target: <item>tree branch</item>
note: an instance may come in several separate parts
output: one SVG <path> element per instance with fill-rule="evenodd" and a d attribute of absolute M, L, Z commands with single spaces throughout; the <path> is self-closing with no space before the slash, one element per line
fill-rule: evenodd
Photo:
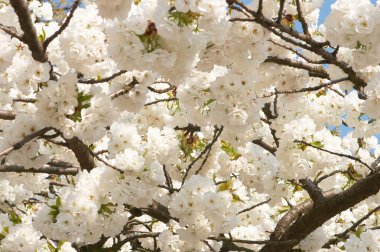
<path fill-rule="evenodd" d="M 323 78 L 329 79 L 329 76 L 325 69 L 321 66 L 315 66 L 307 64 L 301 61 L 294 60 L 287 58 L 280 58 L 273 56 L 269 56 L 265 61 L 265 62 L 269 62 L 287 66 L 306 70 Z"/>
<path fill-rule="evenodd" d="M 68 148 L 72 151 L 73 151 L 82 169 L 89 171 L 91 171 L 95 166 L 94 158 L 93 157 L 88 147 L 84 144 L 82 140 L 81 141 L 78 137 L 74 137 L 70 139 L 65 139 Z"/>
<path fill-rule="evenodd" d="M 42 173 L 60 175 L 76 175 L 80 169 L 76 167 L 62 167 L 50 165 L 43 165 L 42 167 L 38 168 L 34 168 L 26 169 L 25 167 L 16 165 L 7 165 L 0 167 L 0 172 L 6 172 L 27 173 Z"/>
<path fill-rule="evenodd" d="M 278 15 L 276 22 L 278 24 L 282 23 L 281 22 L 282 17 L 284 8 L 285 0 L 280 0 L 280 4 L 279 8 Z"/>
<path fill-rule="evenodd" d="M 298 13 L 298 18 L 301 23 L 304 34 L 309 35 L 310 35 L 308 28 L 308 25 L 304 18 L 302 11 L 301 4 L 300 5 L 300 0 L 296 0 L 297 11 Z"/>
<path fill-rule="evenodd" d="M 184 184 L 189 172 L 194 164 L 200 159 L 201 159 L 204 154 L 209 153 L 209 151 L 215 143 L 219 137 L 223 130 L 223 126 L 220 127 L 222 128 L 217 128 L 217 126 L 215 126 L 214 134 L 213 138 L 210 143 L 208 143 L 202 152 L 191 162 L 186 170 L 186 171 L 182 180 L 181 186 Z M 201 166 L 200 167 L 197 172 L 201 171 L 200 170 L 203 166 L 205 162 L 202 162 Z"/>
<path fill-rule="evenodd" d="M 30 134 L 25 137 L 20 141 L 14 144 L 9 148 L 1 152 L 0 153 L 0 157 L 6 156 L 7 155 L 14 150 L 20 149 L 21 147 L 35 138 L 36 138 L 43 135 L 47 132 L 53 129 L 54 128 L 48 127 L 46 127 Z"/>
<path fill-rule="evenodd" d="M 321 189 L 313 182 L 309 179 L 307 178 L 305 179 L 301 179 L 300 182 L 303 187 L 308 193 L 311 199 L 313 200 L 314 204 L 314 205 L 318 204 L 324 200 L 325 200 L 325 197 L 324 197 Z"/>
<path fill-rule="evenodd" d="M 128 93 L 128 92 L 132 90 L 135 85 L 139 84 L 139 83 L 135 77 L 133 77 L 133 79 L 125 88 L 118 91 L 114 93 L 109 97 L 112 99 L 114 99 L 118 97 Z"/>
<path fill-rule="evenodd" d="M 377 172 L 369 174 L 365 179 L 360 180 L 348 189 L 338 194 L 328 197 L 325 195 L 326 199 L 322 202 L 309 210 L 292 224 L 287 226 L 277 235 L 277 239 L 274 237 L 274 240 L 287 240 L 294 239 L 300 241 L 328 220 L 341 212 L 346 210 L 349 208 L 354 206 L 369 197 L 378 193 L 380 189 L 380 173 Z M 279 246 L 265 245 L 261 251 L 263 252 L 272 251 L 280 252 L 289 250 L 295 245 L 287 245 Z"/>
<path fill-rule="evenodd" d="M 14 37 L 21 41 L 22 41 L 22 36 L 18 34 L 15 28 L 13 27 L 3 26 L 5 25 L 0 24 L 0 29 L 4 31 L 6 33 L 12 37 Z"/>
<path fill-rule="evenodd" d="M 179 99 L 175 97 L 169 97 L 171 98 L 160 99 L 150 102 L 149 102 L 145 104 L 144 105 L 144 106 L 148 106 L 162 102 L 176 101 Z"/>
<path fill-rule="evenodd" d="M 206 239 L 218 241 L 224 241 L 236 243 L 253 244 L 262 244 L 281 245 L 285 245 L 297 243 L 299 242 L 296 240 L 283 240 L 279 241 L 265 240 L 250 240 L 236 239 L 232 239 L 224 237 L 210 237 Z"/>
<path fill-rule="evenodd" d="M 0 110 L 0 119 L 5 120 L 14 120 L 17 114 L 15 112 L 8 110 Z"/>
<path fill-rule="evenodd" d="M 75 11 L 78 7 L 80 2 L 80 0 L 74 0 L 74 2 L 69 14 L 66 18 L 64 22 L 63 22 L 58 30 L 44 41 L 42 47 L 43 45 L 43 49 L 45 53 L 46 52 L 48 45 L 66 29 L 70 22 L 73 16 Z"/>
<path fill-rule="evenodd" d="M 92 79 L 86 80 L 80 79 L 78 82 L 82 84 L 95 84 L 102 83 L 110 81 L 119 76 L 127 72 L 128 71 L 122 70 L 108 77 L 103 78 L 99 79 Z"/>
<path fill-rule="evenodd" d="M 317 91 L 323 88 L 328 87 L 335 84 L 348 80 L 348 77 L 344 77 L 346 78 L 343 78 L 335 80 L 316 86 L 290 90 L 277 90 L 268 94 L 263 95 L 262 98 L 269 97 L 278 94 L 291 94 L 305 92 Z"/>
<path fill-rule="evenodd" d="M 291 208 L 278 222 L 274 230 L 271 235 L 271 240 L 278 240 L 281 235 L 289 228 L 292 223 L 305 213 L 311 210 L 314 204 L 314 202 L 310 199 L 292 207 Z M 330 191 L 323 192 L 324 197 L 327 198 L 331 197 L 335 195 L 333 190 L 328 190 Z"/>
<path fill-rule="evenodd" d="M 277 149 L 277 148 L 272 146 L 260 138 L 260 139 L 251 140 L 253 141 L 251 142 L 261 147 L 269 152 L 273 155 L 274 155 Z"/>
<path fill-rule="evenodd" d="M 243 213 L 246 212 L 247 212 L 255 208 L 265 204 L 269 202 L 271 200 L 269 197 L 269 199 L 262 202 L 256 204 L 248 208 L 242 210 L 237 213 L 238 215 Z"/>
<path fill-rule="evenodd" d="M 257 13 L 257 15 L 262 15 L 263 5 L 263 0 L 259 0 L 258 8 Z"/>
<path fill-rule="evenodd" d="M 380 206 L 377 206 L 377 207 L 370 211 L 364 216 L 357 221 L 350 227 L 343 232 L 334 236 L 336 237 L 331 239 L 323 245 L 323 248 L 329 248 L 331 244 L 332 245 L 335 244 L 341 240 L 342 239 L 346 239 L 349 237 L 348 234 L 351 230 L 352 231 L 354 232 L 357 227 L 364 221 L 369 218 L 372 214 L 380 210 Z"/>
<path fill-rule="evenodd" d="M 310 147 L 326 152 L 330 154 L 337 155 L 335 156 L 345 157 L 358 162 L 365 166 L 366 167 L 373 172 L 374 170 L 374 169 L 360 159 L 356 157 L 349 155 L 335 152 L 318 147 L 304 141 L 295 140 L 294 142 L 297 143 L 303 144 Z"/>
<path fill-rule="evenodd" d="M 10 0 L 10 3 L 18 17 L 21 29 L 24 33 L 21 38 L 21 41 L 27 44 L 32 54 L 33 59 L 42 63 L 47 62 L 47 55 L 44 49 L 42 44 L 38 38 L 37 33 L 31 18 L 31 14 L 29 10 L 27 2 L 24 0 Z"/>
<path fill-rule="evenodd" d="M 253 19 L 240 19 L 240 21 L 252 21 L 262 25 L 265 28 L 274 33 L 282 38 L 286 41 L 303 48 L 312 51 L 326 60 L 331 64 L 335 65 L 348 75 L 350 81 L 354 84 L 354 88 L 359 91 L 367 85 L 365 81 L 359 77 L 357 73 L 346 63 L 337 59 L 333 53 L 330 53 L 322 47 L 330 45 L 329 41 L 324 42 L 320 42 L 316 41 L 310 36 L 306 35 L 277 23 L 270 19 L 258 14 L 254 11 L 250 9 L 244 4 L 238 0 L 234 0 L 234 2 L 254 17 Z M 303 41 L 303 42 L 307 44 L 300 43 L 290 38 L 285 36 L 276 30 L 277 29 L 284 33 L 285 33 L 296 39 Z M 239 21 L 239 17 L 235 19 L 231 19 L 231 21 Z M 363 99 L 366 96 L 362 95 Z"/>

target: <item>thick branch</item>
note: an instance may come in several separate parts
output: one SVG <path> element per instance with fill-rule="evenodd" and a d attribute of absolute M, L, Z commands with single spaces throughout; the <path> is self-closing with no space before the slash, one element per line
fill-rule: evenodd
<path fill-rule="evenodd" d="M 271 235 L 271 240 L 278 240 L 283 233 L 289 228 L 292 223 L 305 213 L 309 211 L 313 208 L 314 203 L 311 199 L 303 202 L 291 208 L 280 220 L 277 224 L 275 228 L 275 229 Z M 331 197 L 335 195 L 333 190 L 331 190 L 323 193 L 324 197 L 327 198 Z"/>
<path fill-rule="evenodd" d="M 380 173 L 376 172 L 369 175 L 356 183 L 348 189 L 331 197 L 326 197 L 324 201 L 312 208 L 287 228 L 285 230 L 279 237 L 280 240 L 289 240 L 294 239 L 300 241 L 328 220 L 341 212 L 346 210 L 351 207 L 352 207 L 371 196 L 377 194 L 380 189 Z M 279 246 L 265 245 L 261 251 L 265 252 L 270 251 L 282 252 L 283 251 L 288 251 L 295 245 L 287 245 Z"/>
<path fill-rule="evenodd" d="M 262 13 L 263 7 L 263 0 L 259 0 L 258 8 L 257 13 L 259 15 L 263 14 Z"/>
<path fill-rule="evenodd" d="M 301 179 L 300 182 L 305 190 L 307 191 L 310 197 L 313 201 L 315 205 L 318 204 L 324 200 L 325 198 L 323 195 L 322 190 L 313 182 L 309 179 L 307 178 L 305 179 Z"/>
<path fill-rule="evenodd" d="M 29 11 L 27 2 L 24 0 L 10 0 L 10 3 L 18 17 L 21 29 L 24 33 L 21 38 L 21 41 L 27 44 L 32 54 L 33 59 L 40 62 L 46 62 L 48 58 L 42 44 L 38 38 L 37 33 L 32 20 L 30 11 Z"/>
<path fill-rule="evenodd" d="M 75 137 L 74 137 L 70 139 L 65 139 L 66 142 L 69 149 L 73 151 L 77 159 L 77 160 L 80 164 L 81 168 L 85 170 L 90 171 L 95 167 L 95 164 L 94 159 L 89 149 L 79 138 Z"/>

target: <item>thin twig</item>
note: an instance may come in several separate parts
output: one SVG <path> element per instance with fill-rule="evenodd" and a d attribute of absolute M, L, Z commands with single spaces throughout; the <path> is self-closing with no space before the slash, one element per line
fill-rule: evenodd
<path fill-rule="evenodd" d="M 122 70 L 108 77 L 103 78 L 99 79 L 90 79 L 86 80 L 80 79 L 78 82 L 82 84 L 97 84 L 106 82 L 110 81 L 119 76 L 127 72 L 128 71 Z"/>
<path fill-rule="evenodd" d="M 59 29 L 53 34 L 49 37 L 43 42 L 43 48 L 45 52 L 46 52 L 48 45 L 65 30 L 69 24 L 73 16 L 75 11 L 78 7 L 80 2 L 80 0 L 75 0 L 69 14 L 61 25 Z"/>
<path fill-rule="evenodd" d="M 290 51 L 292 52 L 301 58 L 302 58 L 308 62 L 308 63 L 315 64 L 324 64 L 329 63 L 325 60 L 313 60 L 300 53 L 300 52 L 290 47 L 280 44 L 276 42 L 271 39 L 269 39 L 269 43 L 270 42 L 280 47 Z"/>
<path fill-rule="evenodd" d="M 10 110 L 0 110 L 0 119 L 3 120 L 14 120 L 17 114 L 14 112 Z"/>
<path fill-rule="evenodd" d="M 269 152 L 273 155 L 274 155 L 277 149 L 266 142 L 263 139 L 259 138 L 261 139 L 256 139 L 251 142 L 263 148 Z"/>
<path fill-rule="evenodd" d="M 172 98 L 159 99 L 145 104 L 144 106 L 148 106 L 162 102 L 165 102 L 176 101 L 179 99 L 175 97 L 170 97 Z"/>
<path fill-rule="evenodd" d="M 302 8 L 300 2 L 300 0 L 294 0 L 296 1 L 298 16 L 298 18 L 301 23 L 304 34 L 309 35 L 310 35 L 308 28 L 308 25 L 303 15 Z"/>
<path fill-rule="evenodd" d="M 232 239 L 224 237 L 208 237 L 207 239 L 211 240 L 220 241 L 226 241 L 235 243 L 254 244 L 266 244 L 277 245 L 292 244 L 296 244 L 300 241 L 294 240 L 281 240 L 277 241 L 273 240 L 250 240 L 236 239 Z"/>
<path fill-rule="evenodd" d="M 155 93 L 159 94 L 163 94 L 176 89 L 176 86 L 169 84 L 169 87 L 164 89 L 156 89 L 152 87 L 148 86 L 150 87 L 146 87 L 149 88 L 147 89 Z"/>
<path fill-rule="evenodd" d="M 33 103 L 37 102 L 37 99 L 33 98 L 15 98 L 14 97 L 13 102 L 20 102 L 29 103 Z"/>
<path fill-rule="evenodd" d="M 1 167 L 0 168 L 0 172 L 5 172 L 26 173 L 42 173 L 60 175 L 75 175 L 78 173 L 79 169 L 78 167 L 63 167 L 47 165 L 43 165 L 42 167 L 38 168 L 28 168 L 28 169 L 22 166 L 14 165 L 5 165 Z"/>
<path fill-rule="evenodd" d="M 0 29 L 4 31 L 6 33 L 12 37 L 14 37 L 21 41 L 22 41 L 22 36 L 18 34 L 15 28 L 13 27 L 3 26 L 5 25 L 0 24 Z"/>
<path fill-rule="evenodd" d="M 317 66 L 306 64 L 304 62 L 287 58 L 281 58 L 273 56 L 269 56 L 264 62 L 277 63 L 275 64 L 283 65 L 291 67 L 305 70 L 311 73 L 316 74 L 322 78 L 326 78 L 329 79 L 329 76 L 327 72 L 324 67 L 320 66 Z"/>
<path fill-rule="evenodd" d="M 42 129 L 41 129 L 26 136 L 20 141 L 14 144 L 9 148 L 5 150 L 0 153 L 0 157 L 7 155 L 14 150 L 20 149 L 22 146 L 34 139 L 40 136 L 53 129 L 52 127 L 46 127 Z"/>
<path fill-rule="evenodd" d="M 248 208 L 242 210 L 237 213 L 238 215 L 243 213 L 246 212 L 250 211 L 251 210 L 267 203 L 271 200 L 270 198 L 262 202 L 256 204 Z"/>
<path fill-rule="evenodd" d="M 218 132 L 214 135 L 214 137 L 212 141 L 209 145 L 209 147 L 207 151 L 206 155 L 197 171 L 194 173 L 197 174 L 201 171 L 209 157 L 212 147 L 215 143 L 221 134 L 223 130 L 223 126 L 222 125 L 220 129 L 214 129 Z"/>
<path fill-rule="evenodd" d="M 206 146 L 204 150 L 191 162 L 186 170 L 185 174 L 182 180 L 181 186 L 184 184 L 187 177 L 192 167 L 198 160 L 202 158 L 202 156 L 208 152 L 208 149 L 212 147 L 212 146 L 216 141 L 220 135 L 223 129 L 223 126 L 220 127 L 222 128 L 217 128 L 217 126 L 215 126 L 214 135 L 212 141 L 208 144 Z"/>
<path fill-rule="evenodd" d="M 135 85 L 139 84 L 139 83 L 135 77 L 133 77 L 132 81 L 124 88 L 114 93 L 109 97 L 112 99 L 114 99 L 123 95 L 126 94 L 133 89 Z"/>
<path fill-rule="evenodd" d="M 366 167 L 373 172 L 375 170 L 372 168 L 367 164 L 360 159 L 356 157 L 349 155 L 341 153 L 339 153 L 324 149 L 313 145 L 304 141 L 295 140 L 294 142 L 297 143 L 303 144 L 310 147 L 326 152 L 337 156 L 349 158 L 350 159 L 356 161 L 360 163 Z"/>
<path fill-rule="evenodd" d="M 278 13 L 278 16 L 276 22 L 278 24 L 282 23 L 281 22 L 284 8 L 285 0 L 280 0 L 280 5 Z"/>
<path fill-rule="evenodd" d="M 328 87 L 335 84 L 345 81 L 349 80 L 349 78 L 347 77 L 343 77 L 345 78 L 342 78 L 318 85 L 319 86 L 309 87 L 304 88 L 289 90 L 278 90 L 264 95 L 259 98 L 264 98 L 276 95 L 277 94 L 292 94 L 306 92 L 317 91 L 323 88 Z"/>
<path fill-rule="evenodd" d="M 171 188 L 173 187 L 172 180 L 166 169 L 166 165 L 163 165 L 163 170 L 166 181 L 167 186 Z"/>
<path fill-rule="evenodd" d="M 335 238 L 330 239 L 330 240 L 323 245 L 323 248 L 329 248 L 331 244 L 332 245 L 335 244 L 341 240 L 342 239 L 347 239 L 350 231 L 355 231 L 355 230 L 361 223 L 367 219 L 374 213 L 380 210 L 380 206 L 377 206 L 377 207 L 370 211 L 365 215 L 357 221 L 350 227 L 341 233 L 335 235 Z"/>
<path fill-rule="evenodd" d="M 107 166 L 121 173 L 123 173 L 125 172 L 121 169 L 111 164 L 107 161 L 102 158 L 98 155 L 93 152 L 92 150 L 88 149 L 90 154 L 95 158 L 106 165 Z"/>
<path fill-rule="evenodd" d="M 216 250 L 205 240 L 201 242 L 205 243 L 203 244 L 207 244 L 205 245 L 211 250 L 209 251 L 216 252 Z"/>
<path fill-rule="evenodd" d="M 317 185 L 318 184 L 324 180 L 336 174 L 341 173 L 348 173 L 345 171 L 337 170 L 335 171 L 334 171 L 321 177 L 314 181 Z"/>

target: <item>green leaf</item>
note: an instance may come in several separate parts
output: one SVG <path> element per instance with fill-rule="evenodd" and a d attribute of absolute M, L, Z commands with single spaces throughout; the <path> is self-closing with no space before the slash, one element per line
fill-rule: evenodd
<path fill-rule="evenodd" d="M 205 102 L 204 102 L 203 106 L 205 107 L 216 101 L 216 99 L 209 99 Z"/>
<path fill-rule="evenodd" d="M 101 214 L 105 216 L 108 216 L 114 213 L 115 211 L 115 209 L 116 205 L 112 203 L 108 203 L 104 204 L 101 204 L 101 206 L 99 210 L 98 209 L 98 214 Z"/>
<path fill-rule="evenodd" d="M 58 252 L 58 249 L 56 248 L 48 241 L 47 244 L 50 252 Z"/>
<path fill-rule="evenodd" d="M 40 41 L 41 42 L 43 43 L 46 39 L 46 33 L 44 29 L 42 27 L 42 34 L 39 35 L 38 38 Z"/>
<path fill-rule="evenodd" d="M 226 141 L 222 140 L 221 143 L 221 148 L 230 158 L 230 160 L 237 160 L 240 156 L 241 158 L 241 154 L 237 152 L 235 148 L 232 146 Z"/>
<path fill-rule="evenodd" d="M 80 122 L 81 120 L 81 111 L 90 107 L 91 105 L 90 101 L 92 97 L 93 96 L 89 94 L 85 94 L 84 91 L 80 91 L 82 92 L 78 92 L 77 96 L 77 100 L 78 104 L 73 114 L 67 116 L 67 117 L 75 122 Z"/>
<path fill-rule="evenodd" d="M 17 215 L 14 211 L 11 211 L 9 214 L 9 219 L 12 223 L 16 225 L 17 224 L 23 223 L 22 222 L 22 221 L 21 217 Z"/>
<path fill-rule="evenodd" d="M 325 89 L 321 89 L 316 95 L 318 97 L 322 96 L 326 96 L 327 93 Z"/>
<path fill-rule="evenodd" d="M 6 236 L 9 232 L 9 227 L 3 227 L 2 233 L 0 233 L 0 241 L 6 237 Z"/>
<path fill-rule="evenodd" d="M 179 27 L 186 27 L 192 25 L 197 25 L 198 20 L 201 15 L 197 13 L 190 11 L 186 12 L 182 12 L 175 10 L 173 11 L 171 11 L 169 15 L 169 20 L 176 22 Z"/>
<path fill-rule="evenodd" d="M 282 214 L 290 210 L 290 206 L 282 206 L 282 208 L 281 206 L 277 212 L 279 213 L 277 214 Z"/>
<path fill-rule="evenodd" d="M 232 188 L 232 180 L 230 179 L 226 181 L 227 182 L 221 183 L 218 187 L 218 192 L 229 190 Z"/>
<path fill-rule="evenodd" d="M 59 251 L 64 243 L 67 242 L 65 240 L 61 240 L 58 244 L 57 247 L 58 252 Z"/>
<path fill-rule="evenodd" d="M 244 201 L 240 199 L 240 197 L 236 194 L 232 193 L 233 200 L 232 201 L 233 203 L 237 203 L 240 202 L 244 203 Z"/>
<path fill-rule="evenodd" d="M 59 207 L 60 209 L 62 202 L 61 204 L 61 200 L 59 196 L 58 196 L 56 200 L 56 201 L 55 205 L 48 206 L 50 207 L 50 210 L 49 215 L 51 215 L 54 223 L 56 222 L 56 219 L 58 215 L 60 212 Z"/>
<path fill-rule="evenodd" d="M 320 141 L 315 141 L 310 144 L 314 147 L 321 148 L 325 147 L 324 146 L 323 143 Z"/>
<path fill-rule="evenodd" d="M 355 49 L 364 49 L 367 47 L 360 42 L 361 41 L 357 41 L 357 43 Z"/>

